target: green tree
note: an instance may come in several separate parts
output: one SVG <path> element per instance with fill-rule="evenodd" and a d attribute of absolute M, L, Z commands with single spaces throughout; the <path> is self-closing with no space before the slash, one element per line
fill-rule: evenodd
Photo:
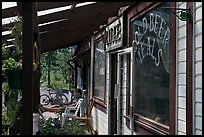
<path fill-rule="evenodd" d="M 68 48 L 64 48 L 66 49 L 60 49 L 59 52 L 59 64 L 60 62 L 59 66 L 61 71 L 62 76 L 64 79 L 66 84 L 68 84 L 71 80 L 71 71 L 72 69 L 68 63 L 68 61 L 72 58 L 72 54 L 70 49 Z M 70 61 L 69 63 L 72 65 Z"/>
<path fill-rule="evenodd" d="M 42 76 L 45 81 L 46 77 L 48 82 L 47 86 L 48 84 L 48 87 L 52 87 L 51 86 L 50 82 L 51 84 L 50 74 L 52 69 L 55 70 L 56 70 L 57 62 L 57 52 L 55 51 L 50 51 L 52 52 L 47 52 L 41 55 L 41 73 L 44 74 L 46 73 L 47 75 L 47 77 L 44 75 Z"/>
<path fill-rule="evenodd" d="M 57 85 L 61 87 L 64 87 L 61 85 L 68 85 L 72 78 L 71 77 L 72 74 L 70 64 L 66 63 L 72 58 L 72 50 L 69 48 L 63 48 L 65 49 L 60 49 L 55 51 L 49 52 L 47 52 L 41 55 L 41 80 L 43 81 L 47 81 L 47 87 L 52 87 L 52 86 L 56 87 Z M 71 63 L 70 61 L 69 63 Z M 73 65 L 72 63 L 71 65 Z"/>

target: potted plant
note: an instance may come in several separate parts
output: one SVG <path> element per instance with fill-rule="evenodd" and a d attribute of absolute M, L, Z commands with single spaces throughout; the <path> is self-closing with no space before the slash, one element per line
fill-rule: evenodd
<path fill-rule="evenodd" d="M 17 90 L 21 89 L 22 85 L 22 64 L 21 60 L 22 56 L 22 22 L 20 17 L 19 16 L 16 20 L 15 24 L 11 31 L 11 34 L 14 38 L 14 40 L 12 41 L 14 45 L 8 46 L 5 42 L 2 46 L 2 48 L 3 70 L 7 76 L 8 82 L 8 86 L 9 84 L 10 89 L 17 89 Z"/>
<path fill-rule="evenodd" d="M 4 75 L 1 76 L 5 79 L 6 78 L 7 78 L 10 89 L 15 89 L 19 90 L 22 89 L 22 22 L 20 17 L 19 16 L 16 20 L 15 24 L 11 31 L 11 34 L 14 38 L 12 42 L 13 44 L 13 46 L 7 46 L 7 45 L 5 42 L 2 46 L 2 50 L 3 68 L 3 72 L 5 72 L 6 76 Z M 35 71 L 37 68 L 36 62 L 35 64 L 33 61 L 33 70 Z"/>
<path fill-rule="evenodd" d="M 12 89 L 16 89 L 18 90 L 22 88 L 22 64 L 20 62 L 16 62 L 13 58 L 8 58 L 8 59 L 3 61 L 3 68 L 5 71 L 7 75 L 9 88 Z"/>

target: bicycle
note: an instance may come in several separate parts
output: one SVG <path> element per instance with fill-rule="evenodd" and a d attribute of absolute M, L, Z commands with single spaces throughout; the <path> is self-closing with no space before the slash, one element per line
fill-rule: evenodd
<path fill-rule="evenodd" d="M 61 92 L 63 91 L 59 89 L 48 89 L 47 92 L 48 90 L 48 94 L 44 94 L 40 95 L 40 104 L 43 106 L 48 105 L 50 102 L 52 106 L 54 104 L 58 104 L 60 105 L 64 104 L 68 102 L 68 100 L 65 94 Z"/>

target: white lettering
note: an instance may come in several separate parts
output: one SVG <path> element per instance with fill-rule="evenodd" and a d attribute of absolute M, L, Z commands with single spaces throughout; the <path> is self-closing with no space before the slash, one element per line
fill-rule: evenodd
<path fill-rule="evenodd" d="M 147 19 L 145 18 L 143 18 L 143 33 L 145 34 L 147 31 L 147 27 L 148 29 L 147 24 Z"/>
<path fill-rule="evenodd" d="M 116 39 L 119 40 L 121 39 L 121 25 L 117 25 L 116 34 Z"/>
<path fill-rule="evenodd" d="M 154 18 L 154 14 L 152 13 L 150 13 L 150 20 L 149 24 L 150 24 L 149 30 L 150 32 L 154 30 L 154 21 L 153 23 Z"/>
<path fill-rule="evenodd" d="M 162 19 L 161 18 L 160 28 L 159 29 L 158 36 L 161 40 L 162 38 L 163 37 L 159 34 L 161 34 L 161 30 L 165 29 L 163 27 L 163 21 L 166 25 L 166 22 Z"/>
<path fill-rule="evenodd" d="M 136 59 L 137 63 L 142 64 L 143 60 L 146 56 L 150 56 L 153 59 L 156 66 L 159 66 L 162 58 L 163 51 L 167 46 L 167 44 L 170 38 L 170 30 L 165 21 L 159 14 L 150 13 L 149 16 L 149 21 L 148 19 L 144 17 L 142 20 L 142 26 L 135 26 L 136 29 L 133 35 L 133 37 L 132 46 L 137 48 L 135 49 L 137 49 L 135 53 L 136 55 Z M 159 46 L 157 51 L 155 51 L 155 44 L 156 40 L 161 40 L 161 42 L 157 41 L 160 43 L 162 42 L 163 47 L 161 47 L 158 45 Z M 156 36 L 157 34 L 157 39 L 154 38 L 151 32 L 153 32 Z M 147 32 L 150 32 L 150 35 L 147 34 Z M 149 31 L 146 30 L 150 29 L 149 30 Z M 141 32 L 142 30 L 142 34 Z"/>
<path fill-rule="evenodd" d="M 144 55 L 144 48 L 143 47 L 144 41 L 140 43 L 141 54 L 143 55 L 141 55 L 142 57 L 143 60 L 145 56 Z"/>
<path fill-rule="evenodd" d="M 167 42 L 169 40 L 170 36 L 170 30 L 168 26 L 167 29 L 164 35 L 163 41 L 164 45 L 164 48 L 166 48 Z M 167 34 L 168 32 L 168 36 Z"/>
<path fill-rule="evenodd" d="M 160 62 L 160 58 L 162 55 L 162 49 L 159 49 L 158 52 L 158 57 L 157 55 L 158 58 L 157 59 L 155 58 L 155 65 L 158 66 L 159 66 Z M 157 60 L 157 63 L 156 61 Z"/>
<path fill-rule="evenodd" d="M 121 24 L 120 20 L 113 25 L 115 26 L 109 27 L 108 27 L 106 31 L 107 31 L 107 41 L 106 45 L 109 46 L 113 45 L 112 46 L 115 44 L 117 44 L 121 41 L 122 33 Z"/>
<path fill-rule="evenodd" d="M 154 33 L 157 34 L 157 30 L 156 32 L 158 21 L 158 16 L 159 18 L 161 17 L 157 14 L 156 13 L 155 20 Z"/>
<path fill-rule="evenodd" d="M 140 38 L 139 34 L 140 35 L 138 31 L 136 31 L 134 35 L 135 35 L 134 41 L 135 41 L 138 46 L 139 44 Z"/>
<path fill-rule="evenodd" d="M 136 58 L 137 62 L 140 62 L 138 63 L 142 64 L 143 60 L 146 56 L 150 56 L 154 61 L 156 66 L 159 66 L 160 62 L 160 57 L 162 54 L 162 49 L 159 49 L 157 52 L 157 57 L 156 57 L 153 55 L 154 51 L 154 49 L 155 39 L 151 40 L 150 36 L 149 38 L 148 36 L 147 41 L 148 39 L 147 44 L 149 45 L 145 46 L 144 45 L 144 40 L 143 42 L 139 42 L 139 44 L 137 44 L 137 43 L 135 40 L 132 42 L 132 46 L 135 46 L 136 50 L 136 54 L 137 54 Z M 151 46 L 151 41 L 153 41 L 152 44 Z"/>
<path fill-rule="evenodd" d="M 140 51 L 138 49 L 138 54 L 140 63 L 142 64 L 142 59 Z"/>
<path fill-rule="evenodd" d="M 148 36 L 148 46 L 147 51 L 147 55 L 150 55 L 151 53 L 150 38 Z"/>

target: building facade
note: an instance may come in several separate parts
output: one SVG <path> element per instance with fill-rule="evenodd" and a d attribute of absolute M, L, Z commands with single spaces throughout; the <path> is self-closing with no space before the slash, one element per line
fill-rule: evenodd
<path fill-rule="evenodd" d="M 91 121 L 92 127 L 99 135 L 109 135 L 113 134 L 124 135 L 138 135 L 142 134 L 155 135 L 166 135 L 170 134 L 177 135 L 186 135 L 190 134 L 197 135 L 202 135 L 202 2 L 141 2 L 130 7 L 123 7 L 118 12 L 118 16 L 110 18 L 107 24 L 102 26 L 98 31 L 91 36 L 89 41 L 91 49 L 90 53 L 90 63 L 87 67 L 91 71 L 82 74 L 87 75 L 88 79 L 86 88 L 88 98 L 94 98 L 96 102 L 92 111 Z M 189 15 L 189 19 L 185 20 Z"/>

